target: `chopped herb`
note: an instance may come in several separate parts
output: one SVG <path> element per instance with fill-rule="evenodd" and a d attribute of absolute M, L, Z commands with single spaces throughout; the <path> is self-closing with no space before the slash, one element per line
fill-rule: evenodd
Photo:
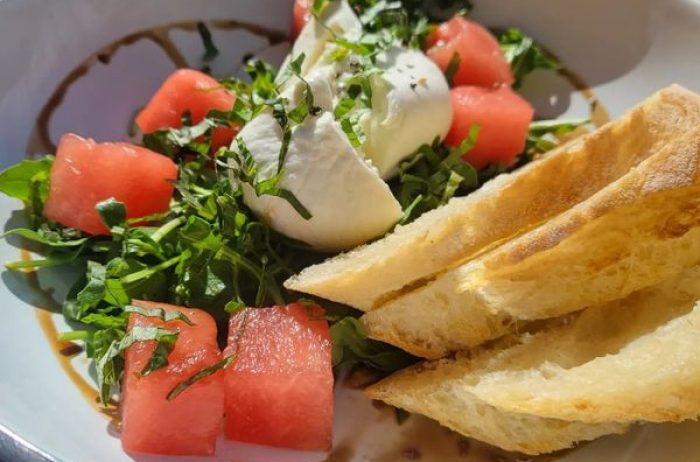
<path fill-rule="evenodd" d="M 167 400 L 173 400 L 188 388 L 197 382 L 205 378 L 214 374 L 230 365 L 235 359 L 237 355 L 233 354 L 226 357 L 213 365 L 202 370 L 177 385 L 167 394 Z"/>
<path fill-rule="evenodd" d="M 142 378 L 168 365 L 168 356 L 174 347 L 175 339 L 171 342 L 158 342 L 149 359 L 149 360 L 139 373 Z"/>
<path fill-rule="evenodd" d="M 400 167 L 400 174 L 392 189 L 403 208 L 404 212 L 401 224 L 408 223 L 424 213 L 445 204 L 458 193 L 465 194 L 477 188 L 481 183 L 476 171 L 469 163 L 463 160 L 463 156 L 473 147 L 478 135 L 478 126 L 473 126 L 468 137 L 457 148 L 450 150 L 441 145 L 437 139 L 431 146 L 423 145 L 414 156 L 403 163 Z"/>
<path fill-rule="evenodd" d="M 110 198 L 101 202 L 96 205 L 96 209 L 101 219 L 106 226 L 111 229 L 117 226 L 123 225 L 126 221 L 126 208 L 124 203 L 118 201 L 113 198 Z"/>
<path fill-rule="evenodd" d="M 47 220 L 42 213 L 48 194 L 52 156 L 24 161 L 0 173 L 0 191 L 23 202 L 28 220 L 27 227 L 8 231 L 1 237 L 18 236 L 31 242 L 41 256 L 35 260 L 7 263 L 9 269 L 38 268 L 73 264 L 84 269 L 63 303 L 63 314 L 78 330 L 60 335 L 64 341 L 84 341 L 87 356 L 95 361 L 100 398 L 105 405 L 124 374 L 124 350 L 137 341 L 155 341 L 153 353 L 140 373 L 143 377 L 166 366 L 179 332 L 154 327 L 137 327 L 127 332 L 128 316 L 134 313 L 168 322 L 192 323 L 183 312 L 132 306 L 133 299 L 155 300 L 186 306 L 205 306 L 223 323 L 230 313 L 239 313 L 247 307 L 282 305 L 292 301 L 281 283 L 302 267 L 321 260 L 303 244 L 283 236 L 256 217 L 243 201 L 243 188 L 251 187 L 257 195 L 274 195 L 287 201 L 304 219 L 312 216 L 294 194 L 282 186 L 285 162 L 295 126 L 320 113 L 311 88 L 301 73 L 306 56 L 301 54 L 278 74 L 271 65 L 248 56 L 243 67 L 249 79 L 222 79 L 221 87 L 237 95 L 231 109 L 211 111 L 195 124 L 189 112 L 181 114 L 181 127 L 144 135 L 143 145 L 175 160 L 180 169 L 169 211 L 145 217 L 127 218 L 126 205 L 110 198 L 96 207 L 111 236 L 90 236 Z M 372 108 L 373 88 L 382 72 L 376 64 L 383 52 L 397 45 L 421 49 L 436 20 L 436 10 L 465 12 L 471 5 L 463 0 L 424 1 L 350 0 L 365 29 L 360 39 L 352 42 L 334 35 L 329 56 L 348 71 L 339 73 L 339 102 L 332 113 L 355 148 L 366 143 L 359 118 Z M 392 187 L 404 209 L 404 223 L 447 202 L 451 197 L 466 194 L 505 168 L 496 165 L 477 173 L 463 158 L 475 141 L 478 130 L 475 126 L 467 140 L 452 151 L 437 142 L 422 147 L 404 164 Z M 393 347 L 369 339 L 355 314 L 347 307 L 328 307 L 330 311 L 334 367 L 360 363 L 389 373 L 417 361 L 413 357 Z M 212 139 L 215 128 L 244 125 L 265 112 L 273 116 L 283 133 L 277 164 L 270 178 L 261 178 L 257 162 L 240 136 L 232 146 L 213 152 Z M 559 64 L 515 28 L 501 34 L 500 42 L 520 84 L 524 75 L 536 68 L 554 69 Z M 524 163 L 579 126 L 579 122 L 539 123 L 532 124 Z M 173 399 L 196 382 L 232 364 L 236 353 L 178 383 L 167 397 Z M 292 77 L 304 83 L 304 95 L 292 103 L 280 95 L 280 85 Z M 210 62 L 219 53 L 204 22 L 197 25 L 204 47 L 203 62 Z M 310 12 L 318 18 L 332 0 L 314 0 Z M 446 72 L 449 79 L 459 66 L 457 55 Z"/>
<path fill-rule="evenodd" d="M 533 122 L 530 126 L 526 144 L 526 155 L 531 158 L 539 154 L 546 153 L 561 144 L 562 140 L 576 130 L 590 123 L 590 119 L 572 119 L 568 120 L 546 120 Z"/>
<path fill-rule="evenodd" d="M 349 116 L 351 117 L 346 117 L 340 120 L 341 127 L 353 147 L 357 148 L 363 145 L 366 139 L 366 137 L 359 123 L 359 118 L 356 116 Z"/>
<path fill-rule="evenodd" d="M 333 368 L 360 363 L 385 372 L 392 372 L 403 368 L 417 361 L 414 357 L 403 351 L 368 338 L 363 326 L 356 317 L 345 317 L 331 326 L 330 332 L 333 346 L 332 355 Z"/>
<path fill-rule="evenodd" d="M 156 341 L 160 344 L 170 345 L 165 348 L 172 348 L 178 336 L 178 332 L 170 331 L 164 329 L 152 327 L 142 327 L 138 326 L 133 328 L 119 340 L 113 340 L 106 349 L 99 357 L 96 364 L 96 372 L 98 384 L 100 384 L 100 398 L 104 406 L 108 404 L 112 386 L 117 384 L 123 368 L 123 358 L 117 362 L 125 350 L 135 343 L 141 341 Z M 161 358 L 157 357 L 161 354 L 156 347 L 154 351 L 155 359 L 152 357 L 144 370 L 148 373 L 152 372 L 152 367 L 164 367 L 167 363 L 167 358 L 164 364 Z"/>
<path fill-rule="evenodd" d="M 124 307 L 124 313 L 133 313 L 148 317 L 155 317 L 165 322 L 168 322 L 178 320 L 183 322 L 189 326 L 194 326 L 195 324 L 182 312 L 177 310 L 171 311 L 167 311 L 161 308 L 156 308 L 148 309 L 132 305 L 128 305 Z"/>
<path fill-rule="evenodd" d="M 511 65 L 512 72 L 515 79 L 514 87 L 517 88 L 521 85 L 525 76 L 538 69 L 549 70 L 561 69 L 561 63 L 552 56 L 543 50 L 531 37 L 524 35 L 520 29 L 514 28 L 510 28 L 499 35 L 499 41 L 501 45 L 501 49 L 506 59 Z"/>
<path fill-rule="evenodd" d="M 321 14 L 323 10 L 332 0 L 314 0 L 312 4 L 310 9 L 310 13 L 315 17 L 317 17 Z"/>
<path fill-rule="evenodd" d="M 234 352 L 213 365 L 202 370 L 175 386 L 167 395 L 167 400 L 173 400 L 184 391 L 195 383 L 229 366 L 237 357 L 240 346 L 240 342 L 243 337 L 248 321 L 248 311 L 245 311 L 242 316 L 242 319 L 236 332 L 234 341 L 235 347 Z"/>
<path fill-rule="evenodd" d="M 461 62 L 461 56 L 455 52 L 452 56 L 450 60 L 447 68 L 445 74 L 447 80 L 450 87 L 453 86 L 454 77 L 459 69 Z"/>
<path fill-rule="evenodd" d="M 357 103 L 355 99 L 347 97 L 340 100 L 340 101 L 336 106 L 334 110 L 334 116 L 336 120 L 341 119 L 345 116 L 351 111 L 355 108 Z"/>
<path fill-rule="evenodd" d="M 219 51 L 213 42 L 211 32 L 205 23 L 201 21 L 197 23 L 197 29 L 203 44 L 205 51 L 204 55 L 202 57 L 203 62 L 207 63 L 215 59 L 219 55 Z"/>

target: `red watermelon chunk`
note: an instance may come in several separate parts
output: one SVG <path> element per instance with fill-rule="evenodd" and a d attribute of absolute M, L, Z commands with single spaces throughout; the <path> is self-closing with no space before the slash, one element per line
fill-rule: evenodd
<path fill-rule="evenodd" d="M 293 11 L 292 39 L 296 39 L 298 37 L 304 27 L 311 17 L 310 8 L 313 4 L 313 0 L 296 0 L 294 4 Z"/>
<path fill-rule="evenodd" d="M 238 351 L 237 359 L 225 370 L 226 398 L 226 416 L 225 431 L 226 437 L 235 441 L 301 450 L 328 450 L 331 445 L 333 410 L 333 375 L 331 361 L 331 344 L 328 324 L 322 308 L 294 304 L 289 306 L 260 309 L 248 309 L 231 317 L 229 328 L 229 343 L 224 355 Z"/>
<path fill-rule="evenodd" d="M 142 147 L 127 143 L 97 143 L 91 139 L 85 139 L 72 133 L 61 138 L 51 172 L 49 194 L 43 213 L 49 219 L 70 227 L 76 228 L 87 233 L 99 235 L 109 234 L 109 230 L 102 222 L 95 208 L 98 203 L 109 198 L 113 198 L 126 204 L 128 218 L 136 218 L 167 211 L 174 189 L 170 181 L 177 179 L 177 167 L 171 159 Z"/>
<path fill-rule="evenodd" d="M 193 384 L 170 402 L 166 397 L 173 388 L 198 372 L 219 362 L 222 356 L 216 340 L 217 329 L 214 319 L 202 310 L 179 307 L 160 303 L 133 301 L 134 305 L 149 309 L 162 308 L 168 311 L 178 310 L 185 314 L 195 326 L 190 326 L 178 320 L 165 323 L 157 318 L 131 314 L 129 320 L 129 330 L 136 326 L 148 327 L 153 326 L 179 331 L 179 336 L 174 348 L 168 357 L 169 365 L 143 377 L 138 374 L 148 362 L 155 347 L 155 341 L 137 342 L 126 350 L 121 410 L 122 420 L 122 445 L 126 452 L 171 455 L 210 455 L 214 453 L 216 439 L 221 429 L 224 407 L 224 383 L 223 370 Z"/>
<path fill-rule="evenodd" d="M 460 58 L 460 66 L 452 79 L 455 86 L 463 85 L 494 86 L 503 84 L 511 85 L 514 81 L 510 65 L 502 54 L 499 43 L 493 35 L 481 25 L 458 16 L 440 25 L 427 40 L 427 54 L 443 71 L 447 70 L 452 59 L 456 53 Z"/>
<path fill-rule="evenodd" d="M 236 99 L 234 95 L 223 88 L 217 80 L 202 72 L 190 69 L 181 69 L 176 71 L 167 78 L 143 110 L 138 115 L 135 122 L 144 133 L 151 133 L 161 129 L 178 128 L 182 127 L 182 117 L 185 112 L 189 111 L 194 124 L 201 122 L 210 110 L 230 111 L 233 107 Z M 212 149 L 216 150 L 220 147 L 224 146 L 228 147 L 237 131 L 237 127 L 233 126 L 229 128 L 216 128 L 212 136 Z"/>
<path fill-rule="evenodd" d="M 479 125 L 479 133 L 474 147 L 463 158 L 478 169 L 490 164 L 499 163 L 508 166 L 524 150 L 529 129 L 534 113 L 533 106 L 508 87 L 493 89 L 466 86 L 452 89 L 451 94 L 454 115 L 451 128 L 445 140 L 445 144 L 451 147 L 457 147 L 468 135 L 473 124 Z"/>

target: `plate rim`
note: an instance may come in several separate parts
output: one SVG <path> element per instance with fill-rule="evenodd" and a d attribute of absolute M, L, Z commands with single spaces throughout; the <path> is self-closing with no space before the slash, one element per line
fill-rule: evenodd
<path fill-rule="evenodd" d="M 20 435 L 4 424 L 0 423 L 0 460 L 34 462 L 62 462 L 61 460 L 51 455 Z"/>

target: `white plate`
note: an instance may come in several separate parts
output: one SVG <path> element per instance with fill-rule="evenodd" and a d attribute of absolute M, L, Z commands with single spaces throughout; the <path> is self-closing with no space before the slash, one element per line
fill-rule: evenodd
<path fill-rule="evenodd" d="M 5 167 L 23 158 L 27 150 L 41 150 L 33 127 L 38 114 L 61 81 L 87 57 L 118 39 L 142 31 L 174 23 L 198 20 L 235 20 L 259 25 L 268 30 L 286 31 L 290 20 L 290 0 L 142 0 L 134 3 L 115 0 L 0 0 L 0 166 Z M 700 91 L 700 60 L 696 59 L 700 36 L 700 1 L 691 0 L 485 0 L 478 2 L 474 17 L 493 27 L 519 26 L 543 43 L 588 84 L 610 114 L 615 117 L 656 90 L 674 81 Z M 64 271 L 40 274 L 38 281 L 45 293 L 32 288 L 31 276 L 4 271 L 0 287 L 1 317 L 0 329 L 0 412 L 1 454 L 9 460 L 127 461 L 107 417 L 96 411 L 91 392 L 76 386 L 76 382 L 91 383 L 84 358 L 63 359 L 55 352 L 46 331 L 67 329 L 58 315 L 44 314 L 62 298 L 69 280 Z M 336 415 L 335 451 L 330 455 L 295 453 L 222 443 L 216 458 L 204 460 L 277 462 L 286 461 L 400 461 L 417 457 L 426 462 L 495 460 L 482 445 L 467 443 L 417 416 L 398 428 L 389 409 L 376 409 L 359 393 L 339 387 Z M 47 128 L 52 139 L 69 130 L 103 140 L 125 138 L 129 118 L 174 67 L 161 47 L 147 37 L 116 51 L 107 65 L 98 61 L 69 88 Z M 699 423 L 676 425 L 651 425 L 636 428 L 626 436 L 605 438 L 558 456 L 557 460 L 572 462 L 613 461 L 687 461 L 700 459 Z M 588 116 L 588 103 L 568 82 L 552 74 L 539 73 L 527 81 L 525 88 L 542 116 Z M 282 57 L 287 45 L 270 46 L 265 38 L 242 29 L 214 27 L 215 40 L 223 54 L 213 66 L 215 74 L 235 73 L 245 52 L 261 52 L 272 60 Z M 193 32 L 174 27 L 163 29 L 191 66 L 200 67 L 201 45 Z M 5 198 L 0 199 L 0 222 L 16 225 L 18 204 Z M 20 252 L 15 241 L 0 242 L 0 261 L 18 259 Z M 140 462 L 172 460 L 167 458 L 137 457 Z"/>

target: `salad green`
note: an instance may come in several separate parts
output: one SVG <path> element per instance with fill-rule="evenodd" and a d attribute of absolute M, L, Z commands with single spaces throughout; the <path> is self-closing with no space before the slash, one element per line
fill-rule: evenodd
<path fill-rule="evenodd" d="M 65 318 L 81 327 L 62 335 L 63 340 L 84 342 L 87 355 L 95 361 L 101 400 L 106 405 L 118 387 L 124 366 L 123 351 L 136 341 L 155 340 L 158 346 L 141 374 L 146 375 L 168 364 L 166 359 L 179 334 L 161 328 L 135 328 L 127 332 L 128 314 L 135 313 L 164 320 L 177 319 L 190 322 L 183 314 L 133 307 L 131 299 L 153 300 L 208 309 L 221 324 L 229 315 L 247 306 L 258 307 L 284 304 L 297 298 L 283 289 L 282 282 L 303 268 L 326 257 L 310 251 L 305 244 L 283 236 L 258 219 L 243 202 L 242 185 L 249 185 L 257 194 L 283 197 L 306 220 L 312 215 L 291 192 L 279 187 L 292 128 L 318 111 L 308 82 L 301 102 L 293 108 L 280 94 L 280 83 L 294 75 L 300 80 L 304 54 L 296 57 L 279 73 L 263 60 L 251 59 L 244 65 L 249 79 L 222 78 L 221 85 L 238 95 L 232 111 L 212 111 L 199 123 L 193 124 L 189 113 L 182 114 L 182 128 L 157 131 L 142 138 L 142 145 L 178 162 L 179 174 L 169 212 L 127 221 L 125 205 L 111 198 L 98 204 L 96 208 L 111 234 L 107 237 L 91 236 L 48 220 L 41 214 L 47 197 L 52 156 L 24 161 L 0 173 L 0 191 L 23 202 L 28 227 L 9 231 L 2 236 L 17 235 L 37 245 L 42 258 L 5 263 L 9 269 L 37 269 L 60 265 L 79 265 L 85 270 L 62 305 Z M 351 52 L 362 58 L 345 86 L 347 92 L 333 113 L 354 146 L 361 146 L 364 138 L 356 117 L 358 107 L 371 108 L 371 75 L 378 72 L 373 60 L 378 51 L 398 43 L 420 49 L 435 19 L 422 1 L 351 0 L 351 4 L 359 14 L 366 32 L 358 44 L 334 37 L 336 60 Z M 467 194 L 506 169 L 499 166 L 479 172 L 461 158 L 479 136 L 475 125 L 468 139 L 454 150 L 437 142 L 421 147 L 413 157 L 401 165 L 399 176 L 389 184 L 404 210 L 404 224 L 458 196 Z M 332 324 L 333 366 L 361 363 L 388 373 L 415 362 L 415 358 L 390 346 L 368 339 L 353 309 L 325 303 Z M 212 154 L 212 134 L 216 128 L 245 124 L 264 111 L 271 111 L 284 134 L 276 176 L 260 181 L 256 164 L 240 137 L 230 148 L 223 148 Z M 534 69 L 557 69 L 559 64 L 518 29 L 509 29 L 500 35 L 500 42 L 518 83 Z M 527 151 L 522 154 L 518 166 L 556 144 L 556 137 L 573 130 L 583 121 L 535 123 L 531 128 Z M 169 399 L 177 397 L 187 386 L 229 364 L 235 357 L 229 356 L 213 367 L 206 369 L 172 389 Z M 206 63 L 219 54 L 204 23 L 199 26 Z M 440 0 L 441 8 L 468 11 L 470 3 L 457 0 Z M 317 15 L 329 0 L 315 0 L 311 12 Z"/>

